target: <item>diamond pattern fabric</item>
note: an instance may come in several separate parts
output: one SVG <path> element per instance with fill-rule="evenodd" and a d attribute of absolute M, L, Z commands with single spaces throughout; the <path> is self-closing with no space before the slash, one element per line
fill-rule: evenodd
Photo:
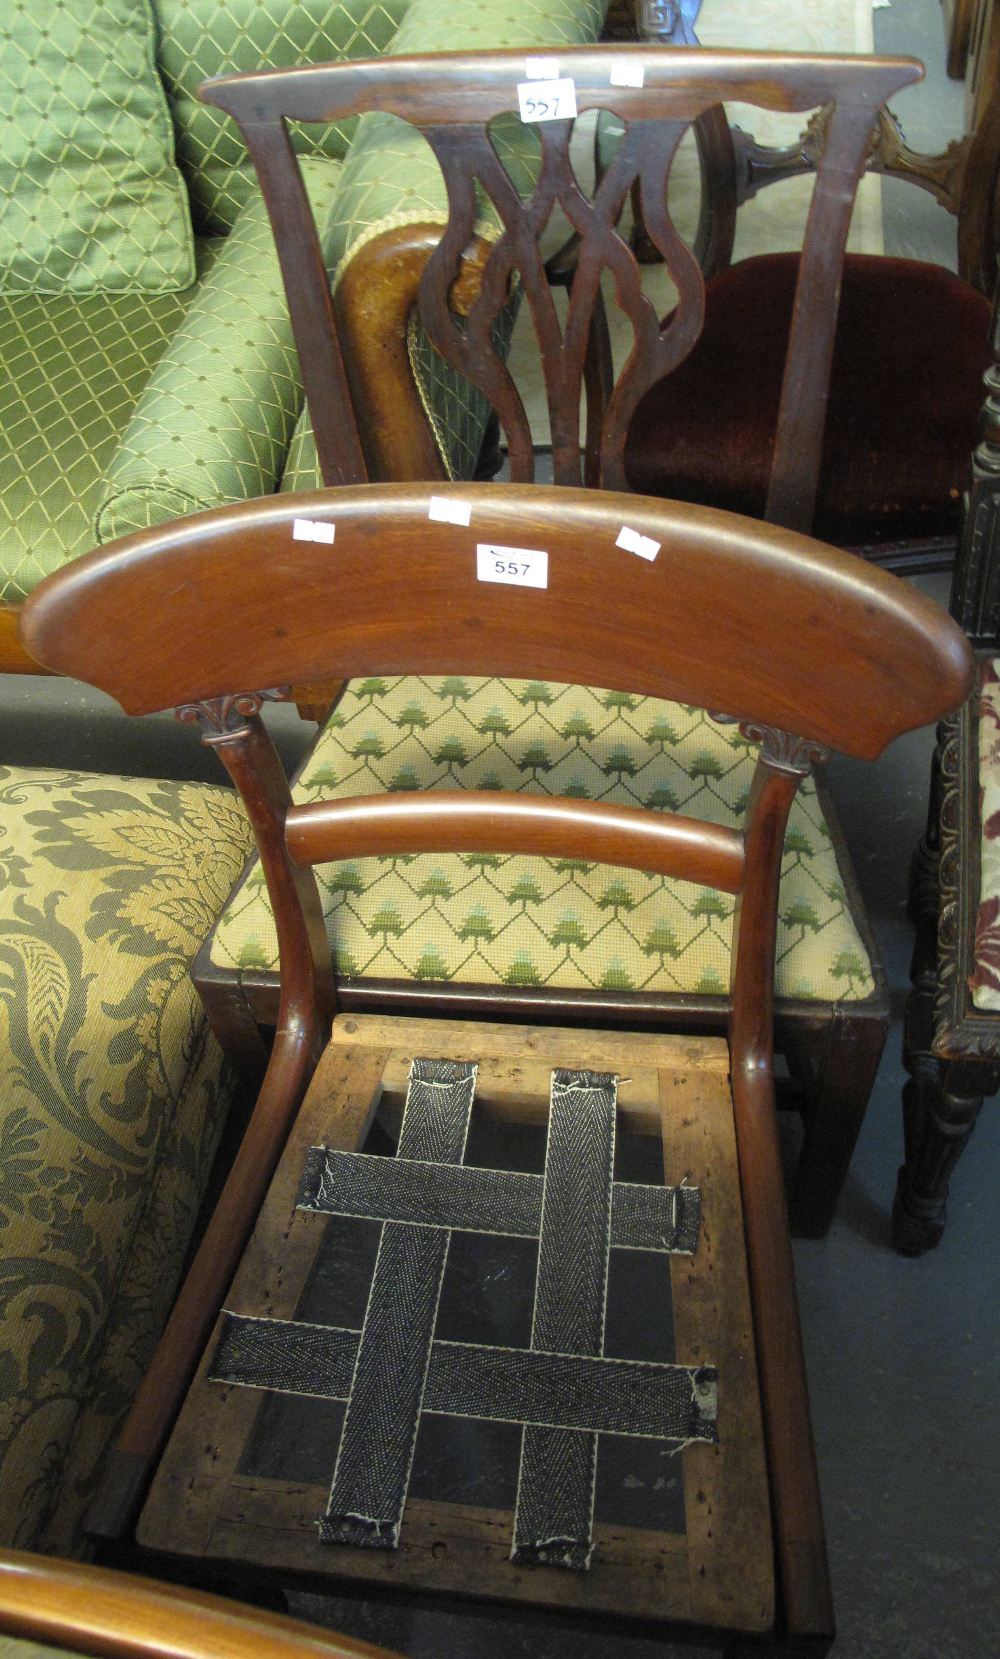
<path fill-rule="evenodd" d="M 248 202 L 234 230 L 226 237 L 209 282 L 204 282 L 146 385 L 108 466 L 94 528 L 98 542 L 202 509 L 273 492 L 277 488 L 302 401 L 298 364 L 279 268 L 263 202 L 258 194 Z M 303 159 L 303 172 L 316 212 L 324 214 L 333 198 L 342 164 L 319 157 Z"/>
<path fill-rule="evenodd" d="M 316 871 L 337 973 L 369 979 L 449 980 L 468 984 L 726 994 L 734 901 L 727 895 L 637 872 L 581 863 L 485 854 L 360 859 L 321 867 Z M 352 681 L 319 738 L 294 791 L 298 801 L 398 790 L 500 788 L 651 806 L 738 827 L 742 820 L 755 752 L 738 732 L 687 706 L 593 689 L 520 681 L 406 677 Z M 814 784 L 807 780 L 793 809 L 785 845 L 777 952 L 778 995 L 821 1001 L 862 1000 L 874 990 L 870 961 L 853 921 Z M 277 966 L 276 938 L 262 873 L 256 864 L 224 912 L 210 948 L 213 963 L 229 970 L 267 971 Z"/>
<path fill-rule="evenodd" d="M 196 222 L 232 235 L 196 239 L 197 285 L 166 295 L 0 295 L 0 603 L 19 603 L 44 575 L 101 541 L 207 506 L 318 481 L 318 471 L 272 245 L 245 153 L 233 124 L 195 98 L 200 81 L 219 71 L 406 50 L 521 43 L 527 48 L 595 38 L 601 15 L 595 0 L 537 0 L 493 14 L 465 0 L 443 13 L 436 0 L 345 0 L 156 0 L 159 69 L 169 95 Z M 389 224 L 446 215 L 439 171 L 421 138 L 401 124 L 375 120 L 359 129 L 366 137 L 357 160 L 338 161 L 351 134 L 311 130 L 302 165 L 332 269 Z M 467 475 L 476 463 L 485 409 L 418 338 L 410 341 L 415 367 L 450 472 Z M 139 0 L 86 1 L 109 16 Z M 524 163 L 518 144 L 501 138 L 512 165 Z"/>
<path fill-rule="evenodd" d="M 155 62 L 155 23 L 146 0 L 8 0 L 0 32 L 0 288 L 9 293 L 165 292 L 188 288 L 194 279 L 194 249 L 186 189 L 175 163 L 172 120 Z"/>
<path fill-rule="evenodd" d="M 0 300 L 0 601 L 19 603 L 46 574 L 93 547 L 95 519 L 106 475 L 134 407 L 193 296 L 193 287 L 184 293 L 60 296 L 17 294 Z M 222 244 L 217 239 L 199 244 L 199 275 L 206 276 Z"/>
<path fill-rule="evenodd" d="M 199 102 L 196 89 L 204 79 L 223 73 L 381 55 L 389 47 L 408 5 L 406 0 L 294 0 L 156 0 L 161 32 L 159 61 L 178 124 L 178 155 L 189 182 L 193 215 L 200 230 L 223 233 L 235 225 L 240 209 L 254 189 L 254 174 L 236 127 L 223 113 Z M 355 122 L 340 126 L 295 133 L 296 149 L 341 158 L 346 154 Z"/>

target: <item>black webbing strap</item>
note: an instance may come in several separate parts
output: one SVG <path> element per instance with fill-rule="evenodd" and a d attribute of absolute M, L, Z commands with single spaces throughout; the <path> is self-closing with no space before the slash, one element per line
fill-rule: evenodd
<path fill-rule="evenodd" d="M 327 1510 L 319 1525 L 321 1541 L 395 1549 L 405 1502 L 450 1234 L 443 1228 L 418 1227 L 389 1220 L 383 1226 Z M 417 1060 L 412 1065 L 399 1142 L 401 1156 L 442 1164 L 460 1162 L 464 1152 L 478 1068 L 472 1063 Z"/>
<path fill-rule="evenodd" d="M 605 1073 L 553 1071 L 531 1342 L 532 1350 L 588 1356 L 602 1355 L 610 1244 L 617 1077 Z M 528 1425 L 523 1429 L 512 1554 L 514 1561 L 564 1565 L 581 1571 L 589 1564 L 597 1443 L 594 1433 Z"/>
<path fill-rule="evenodd" d="M 416 1161 L 313 1147 L 309 1152 L 296 1207 L 320 1213 L 367 1219 L 406 1221 L 411 1224 L 506 1236 L 538 1238 L 542 1211 L 543 1177 L 526 1173 L 461 1165 L 430 1168 Z M 687 1253 L 695 1251 L 700 1217 L 700 1196 L 697 1188 L 654 1186 L 631 1182 L 615 1182 L 612 1190 L 611 1247 Z"/>
<path fill-rule="evenodd" d="M 589 1562 L 598 1434 L 613 1433 L 677 1442 L 716 1439 L 716 1370 L 602 1357 L 610 1247 L 693 1252 L 699 1235 L 699 1191 L 613 1182 L 617 1078 L 588 1072 L 554 1071 L 544 1176 L 462 1166 L 477 1073 L 474 1063 L 413 1061 L 396 1158 L 311 1149 L 300 1189 L 299 1208 L 383 1221 L 363 1330 L 226 1314 L 209 1375 L 213 1381 L 348 1401 L 327 1511 L 320 1521 L 321 1541 L 391 1549 L 397 1545 L 421 1412 L 519 1423 L 522 1441 L 514 1529 L 513 1559 L 583 1569 Z M 451 1229 L 539 1238 L 530 1350 L 433 1339 Z"/>
<path fill-rule="evenodd" d="M 661 1363 L 552 1354 L 494 1346 L 435 1340 L 432 1345 L 422 1405 L 422 1412 L 666 1440 L 715 1440 L 716 1369 L 696 1368 Z M 346 1328 L 226 1313 L 209 1372 L 211 1381 L 345 1401 L 351 1391 L 360 1333 Z"/>

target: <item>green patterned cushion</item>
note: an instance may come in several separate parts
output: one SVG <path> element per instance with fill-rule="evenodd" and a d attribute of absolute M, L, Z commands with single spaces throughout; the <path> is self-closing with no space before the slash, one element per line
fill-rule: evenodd
<path fill-rule="evenodd" d="M 263 201 L 258 193 L 249 201 L 223 246 L 208 282 L 204 282 L 154 370 L 109 461 L 93 529 L 99 542 L 206 508 L 275 491 L 302 402 L 301 383 L 281 277 Z M 324 215 L 336 190 L 342 164 L 323 158 L 304 158 L 303 173 L 316 212 Z"/>
<path fill-rule="evenodd" d="M 98 1462 L 137 1385 L 174 1289 L 229 1092 L 220 1055 L 189 977 L 189 962 L 221 907 L 251 843 L 247 821 L 232 792 L 193 785 L 0 767 L 0 1048 L 5 1056 L 0 1141 L 0 1544 L 73 1552 Z"/>
<path fill-rule="evenodd" d="M 10 292 L 87 293 L 95 290 L 161 292 L 187 288 L 195 278 L 193 240 L 185 185 L 175 164 L 172 120 L 155 62 L 155 22 L 148 0 L 6 0 L 0 31 L 0 286 Z"/>
<path fill-rule="evenodd" d="M 94 545 L 94 525 L 105 477 L 135 405 L 196 290 L 175 294 L 48 296 L 29 294 L 0 297 L 0 602 L 17 604 L 44 576 Z M 199 273 L 204 278 L 223 244 L 218 239 L 199 243 Z"/>
<path fill-rule="evenodd" d="M 203 80 L 223 73 L 381 55 L 389 45 L 408 6 L 405 0 L 208 0 L 154 0 L 160 24 L 159 64 L 173 104 L 178 130 L 178 156 L 188 179 L 193 211 L 199 228 L 220 233 L 232 227 L 253 186 L 253 171 L 236 127 L 223 113 L 199 102 L 196 91 Z M 296 149 L 343 158 L 355 123 L 295 134 Z"/>
<path fill-rule="evenodd" d="M 511 856 L 424 855 L 356 860 L 322 867 L 318 873 L 334 958 L 340 975 L 568 988 L 721 994 L 727 989 L 733 901 L 728 895 L 603 866 Z M 519 681 L 409 678 L 352 681 L 317 742 L 294 793 L 302 801 L 396 789 L 503 788 L 659 807 L 734 826 L 741 822 L 755 754 L 738 732 L 687 706 L 589 689 Z M 784 997 L 861 1000 L 874 990 L 869 959 L 854 924 L 814 786 L 810 780 L 798 794 L 786 839 L 777 954 L 777 990 Z M 222 968 L 257 971 L 275 967 L 277 955 L 273 921 L 258 865 L 224 912 L 212 945 L 212 960 Z"/>

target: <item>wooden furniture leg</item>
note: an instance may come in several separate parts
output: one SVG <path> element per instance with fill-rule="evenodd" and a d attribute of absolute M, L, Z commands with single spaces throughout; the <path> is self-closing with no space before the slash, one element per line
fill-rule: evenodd
<path fill-rule="evenodd" d="M 929 1054 L 909 1051 L 906 1062 L 911 1075 L 903 1094 L 906 1162 L 900 1171 L 893 1211 L 892 1243 L 900 1253 L 920 1255 L 938 1244 L 944 1231 L 950 1177 L 969 1139 L 986 1096 L 1000 1089 L 1000 1067 L 968 1061 L 946 1063 Z"/>
<path fill-rule="evenodd" d="M 973 1129 L 985 1097 L 1000 1088 L 1000 1065 L 997 1060 L 969 1058 L 947 1060 L 934 1052 L 935 1004 L 938 979 L 937 924 L 939 911 L 940 825 L 942 792 L 942 748 L 951 735 L 949 727 L 941 727 L 933 761 L 927 830 L 914 855 L 910 878 L 909 909 L 916 931 L 902 1055 L 909 1078 L 903 1093 L 905 1162 L 899 1172 L 892 1219 L 892 1243 L 899 1252 L 916 1256 L 938 1245 L 943 1234 L 950 1177 Z"/>
<path fill-rule="evenodd" d="M 878 1016 L 872 1017 L 837 1008 L 830 1022 L 825 1052 L 815 1077 L 810 1108 L 805 1119 L 805 1133 L 790 1201 L 790 1226 L 795 1235 L 819 1239 L 829 1232 L 882 1055 L 886 1034 L 885 1022 Z"/>

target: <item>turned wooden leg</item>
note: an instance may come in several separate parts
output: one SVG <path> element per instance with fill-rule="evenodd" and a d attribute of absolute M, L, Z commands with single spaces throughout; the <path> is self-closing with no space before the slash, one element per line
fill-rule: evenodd
<path fill-rule="evenodd" d="M 919 1255 L 937 1246 L 943 1234 L 950 1177 L 975 1125 L 985 1096 L 1000 1088 L 1000 1067 L 994 1062 L 970 1060 L 948 1061 L 933 1053 L 936 976 L 936 886 L 937 848 L 932 834 L 919 844 L 911 873 L 910 910 L 917 929 L 911 974 L 913 987 L 907 1006 L 902 1055 L 909 1078 L 903 1092 L 904 1163 L 899 1172 L 892 1216 L 892 1244 L 902 1254 Z"/>
<path fill-rule="evenodd" d="M 909 1078 L 903 1092 L 904 1163 L 899 1172 L 892 1219 L 892 1244 L 899 1252 L 915 1256 L 935 1247 L 943 1235 L 950 1177 L 975 1125 L 984 1097 L 1000 1089 L 1000 1064 L 995 1060 L 964 1058 L 951 1060 L 934 1052 L 935 1006 L 938 978 L 938 924 L 940 909 L 940 827 L 943 793 L 942 752 L 950 733 L 941 726 L 933 762 L 927 831 L 915 851 L 910 873 L 908 909 L 916 930 L 911 970 L 912 987 L 904 1024 L 903 1059 Z"/>
<path fill-rule="evenodd" d="M 892 1243 L 902 1254 L 917 1255 L 935 1247 L 943 1235 L 950 1177 L 971 1134 L 986 1094 L 995 1092 L 1000 1084 L 996 1066 L 966 1061 L 953 1063 L 941 1061 L 929 1053 L 910 1051 L 903 1056 L 911 1077 L 904 1089 L 905 1162 L 900 1170 L 893 1209 Z"/>

